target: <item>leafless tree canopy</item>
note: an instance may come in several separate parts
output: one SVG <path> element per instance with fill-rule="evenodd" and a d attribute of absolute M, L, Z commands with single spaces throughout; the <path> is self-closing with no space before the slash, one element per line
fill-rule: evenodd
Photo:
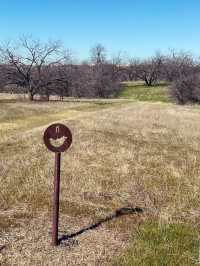
<path fill-rule="evenodd" d="M 161 80 L 161 76 L 163 64 L 163 58 L 162 56 L 157 54 L 156 56 L 149 59 L 143 60 L 133 58 L 129 59 L 129 66 L 127 70 L 128 76 L 131 81 L 134 80 L 143 80 L 147 86 L 151 86 Z"/>
<path fill-rule="evenodd" d="M 171 82 L 175 81 L 181 77 L 190 75 L 198 70 L 198 63 L 197 61 L 196 63 L 191 54 L 182 52 L 178 53 L 177 53 L 174 51 L 173 51 L 168 55 L 164 57 L 163 71 L 162 69 L 163 74 L 163 78 L 168 81 Z"/>
<path fill-rule="evenodd" d="M 64 62 L 67 58 L 66 54 L 65 54 L 59 41 L 54 41 L 43 44 L 39 40 L 35 40 L 29 37 L 23 37 L 19 39 L 18 44 L 14 45 L 12 43 L 8 43 L 0 46 L 1 59 L 4 64 L 5 68 L 5 85 L 16 85 L 23 88 L 29 95 L 30 100 L 33 100 L 34 95 L 37 93 L 49 95 L 49 86 L 50 86 L 57 81 L 58 77 L 52 74 L 53 68 Z"/>
<path fill-rule="evenodd" d="M 63 47 L 60 41 L 50 41 L 44 44 L 39 40 L 28 37 L 22 37 L 16 42 L 8 42 L 0 45 L 0 89 L 5 91 L 14 92 L 23 92 L 28 94 L 30 100 L 33 100 L 35 95 L 38 94 L 48 100 L 50 95 L 58 95 L 62 101 L 64 96 L 85 97 L 114 97 L 121 89 L 121 81 L 131 81 L 142 80 L 146 85 L 150 87 L 155 84 L 164 81 L 173 84 L 171 87 L 171 94 L 178 103 L 193 102 L 199 102 L 198 92 L 200 67 L 199 61 L 194 59 L 189 53 L 177 53 L 173 50 L 167 55 L 161 55 L 159 52 L 149 59 L 129 58 L 127 64 L 121 52 L 109 59 L 108 59 L 105 47 L 99 43 L 90 49 L 90 59 L 80 64 L 74 63 L 70 54 Z M 191 81 L 195 79 L 195 84 Z"/>
<path fill-rule="evenodd" d="M 91 62 L 96 65 L 105 63 L 106 59 L 106 50 L 104 46 L 100 44 L 95 45 L 97 46 L 92 47 L 90 53 L 91 51 Z"/>
<path fill-rule="evenodd" d="M 172 86 L 171 87 L 171 95 L 179 104 L 194 103 L 200 103 L 200 75 L 198 74 L 192 74 L 188 76 L 183 76 L 174 82 Z"/>
<path fill-rule="evenodd" d="M 59 95 L 62 100 L 64 96 L 87 97 L 109 97 L 114 94 L 116 89 L 120 88 L 119 81 L 116 85 L 118 78 L 118 66 L 116 62 L 109 63 L 106 57 L 105 48 L 99 44 L 91 49 L 91 63 L 73 64 L 70 54 L 65 51 L 59 41 L 51 41 L 44 44 L 37 40 L 27 37 L 23 37 L 18 40 L 17 44 L 9 43 L 0 46 L 0 57 L 1 61 L 0 68 L 0 83 L 1 87 L 10 86 L 9 88 L 20 88 L 29 95 L 29 99 L 33 100 L 36 94 L 43 96 L 48 100 L 50 95 L 54 94 Z"/>

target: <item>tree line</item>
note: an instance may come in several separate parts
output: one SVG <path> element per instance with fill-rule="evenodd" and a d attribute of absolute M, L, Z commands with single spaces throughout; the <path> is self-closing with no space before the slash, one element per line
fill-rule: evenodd
<path fill-rule="evenodd" d="M 142 80 L 150 88 L 154 85 L 162 81 L 171 84 L 170 88 L 171 96 L 179 103 L 183 104 L 189 102 L 200 102 L 200 62 L 189 53 L 172 51 L 166 55 L 157 53 L 149 59 L 144 59 L 123 57 L 121 53 L 109 59 L 107 56 L 105 47 L 100 44 L 95 45 L 91 50 L 89 60 L 79 63 L 76 62 L 70 52 L 63 47 L 60 41 L 51 41 L 44 43 L 39 40 L 23 36 L 16 42 L 11 41 L 0 45 L 0 91 L 4 91 L 16 93 L 27 93 L 31 102 L 37 94 L 49 101 L 50 95 L 58 95 L 62 101 L 65 96 L 82 97 L 99 97 L 103 98 L 114 97 L 122 88 L 122 81 L 135 81 Z"/>

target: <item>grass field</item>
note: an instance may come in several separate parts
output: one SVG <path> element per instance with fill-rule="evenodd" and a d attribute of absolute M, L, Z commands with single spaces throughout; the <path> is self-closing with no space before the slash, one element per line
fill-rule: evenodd
<path fill-rule="evenodd" d="M 169 91 L 168 84 L 163 83 L 155 85 L 151 87 L 149 87 L 142 82 L 124 82 L 123 85 L 124 88 L 123 89 L 118 96 L 120 98 L 132 99 L 135 100 L 139 101 L 158 102 L 170 102 L 171 100 L 169 96 Z"/>
<path fill-rule="evenodd" d="M 6 98 L 4 94 L 0 100 L 0 180 L 1 184 L 0 199 L 0 265 L 126 265 L 199 265 L 200 215 L 199 211 L 200 193 L 200 108 L 196 106 L 178 106 L 171 103 L 129 101 L 121 99 L 111 100 L 93 100 L 42 103 L 38 102 L 30 103 L 24 101 Z M 73 145 L 62 158 L 60 235 L 73 233 L 94 223 L 121 208 L 138 206 L 144 209 L 144 214 L 125 215 L 109 221 L 94 229 L 64 241 L 59 248 L 50 247 L 51 235 L 51 200 L 53 185 L 53 168 L 54 156 L 44 146 L 42 136 L 46 126 L 55 121 L 59 121 L 69 126 L 73 134 Z"/>

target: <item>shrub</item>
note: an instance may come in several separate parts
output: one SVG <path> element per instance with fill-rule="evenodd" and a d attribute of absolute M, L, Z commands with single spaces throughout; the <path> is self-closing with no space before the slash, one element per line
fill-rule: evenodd
<path fill-rule="evenodd" d="M 171 95 L 174 100 L 178 103 L 180 104 L 193 103 L 200 103 L 200 74 L 194 74 L 187 76 L 183 76 L 176 80 L 170 88 Z"/>

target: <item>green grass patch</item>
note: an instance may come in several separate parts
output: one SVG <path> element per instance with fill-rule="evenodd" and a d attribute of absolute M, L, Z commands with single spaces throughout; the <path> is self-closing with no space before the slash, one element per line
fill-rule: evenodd
<path fill-rule="evenodd" d="M 168 87 L 168 84 L 163 83 L 155 85 L 150 87 L 143 84 L 144 83 L 133 82 L 129 82 L 127 83 L 123 83 L 123 88 L 121 92 L 120 92 L 118 96 L 119 98 L 123 98 L 132 99 L 140 101 L 159 102 L 170 102 Z"/>
<path fill-rule="evenodd" d="M 142 265 L 149 266 L 184 266 L 199 265 L 200 231 L 200 227 L 195 227 L 191 225 L 179 224 L 159 224 L 156 222 L 148 222 L 143 225 L 142 229 L 138 233 L 132 245 L 118 261 L 114 262 L 113 266 L 144 266 Z"/>

